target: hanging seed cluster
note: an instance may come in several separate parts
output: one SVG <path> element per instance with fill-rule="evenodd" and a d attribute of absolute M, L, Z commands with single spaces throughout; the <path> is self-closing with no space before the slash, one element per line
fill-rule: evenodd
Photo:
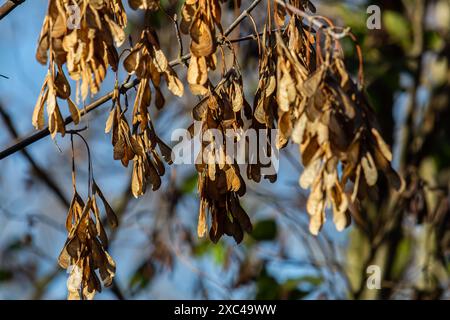
<path fill-rule="evenodd" d="M 196 166 L 199 175 L 198 189 L 200 197 L 200 203 L 198 227 L 198 234 L 201 238 L 206 233 L 207 225 L 207 213 L 211 215 L 211 226 L 209 232 L 210 239 L 216 243 L 223 234 L 233 237 L 237 243 L 241 242 L 245 232 L 251 232 L 252 226 L 248 216 L 241 206 L 239 200 L 246 192 L 246 185 L 240 173 L 238 165 L 232 159 L 228 159 L 225 151 L 228 143 L 232 144 L 236 142 L 226 138 L 226 130 L 238 132 L 243 130 L 243 117 L 245 112 L 251 116 L 251 108 L 245 100 L 242 89 L 242 77 L 232 68 L 226 76 L 224 83 L 220 85 L 194 108 L 194 118 L 202 123 L 201 130 L 204 138 L 198 157 L 203 157 Z M 222 139 L 218 141 L 208 133 L 210 129 L 220 130 Z"/>
<path fill-rule="evenodd" d="M 57 66 L 57 70 L 55 70 L 55 65 L 51 64 L 50 68 L 42 86 L 32 117 L 32 123 L 35 128 L 39 130 L 45 127 L 45 122 L 44 107 L 47 106 L 48 122 L 49 130 L 53 139 L 58 132 L 64 137 L 65 132 L 65 123 L 59 108 L 58 99 L 65 100 L 73 120 L 75 124 L 78 124 L 80 119 L 80 111 L 70 97 L 71 93 L 71 89 L 62 69 L 61 66 Z"/>
<path fill-rule="evenodd" d="M 306 208 L 310 216 L 310 233 L 317 235 L 325 221 L 325 210 L 330 205 L 333 210 L 333 220 L 338 230 L 342 230 L 350 224 L 351 210 L 357 210 L 356 200 L 366 197 L 369 189 L 376 186 L 379 174 L 383 174 L 394 188 L 398 190 L 401 186 L 401 180 L 390 164 L 392 156 L 378 129 L 373 112 L 345 69 L 338 43 L 332 37 L 330 33 L 325 33 L 325 39 L 321 42 L 318 31 L 314 33 L 302 24 L 302 19 L 292 13 L 284 31 L 265 35 L 265 42 L 268 52 L 260 67 L 260 82 L 255 107 L 255 120 L 271 129 L 276 121 L 279 132 L 276 144 L 278 148 L 283 148 L 291 138 L 299 147 L 304 170 L 299 181 L 301 188 L 311 189 Z M 278 26 L 283 26 L 288 12 L 278 6 L 274 19 Z M 290 1 L 293 6 L 306 8 L 308 3 L 296 1 Z M 272 49 L 273 44 L 277 50 Z"/>
<path fill-rule="evenodd" d="M 130 137 L 130 131 L 128 125 L 123 125 L 122 139 L 116 139 L 113 133 L 113 142 L 115 153 L 115 158 L 122 158 L 122 163 L 126 166 L 129 160 L 133 160 L 132 191 L 135 198 L 145 193 L 146 185 L 151 184 L 154 191 L 160 188 L 161 178 L 165 172 L 164 164 L 156 150 L 157 145 L 166 162 L 172 163 L 171 150 L 156 134 L 150 116 L 149 109 L 152 99 L 151 83 L 155 96 L 155 104 L 158 109 L 163 109 L 165 100 L 160 88 L 161 78 L 165 79 L 169 90 L 176 96 L 182 96 L 184 92 L 183 85 L 170 65 L 160 47 L 156 33 L 150 29 L 145 29 L 142 33 L 141 38 L 124 61 L 124 68 L 131 74 L 135 74 L 140 81 L 137 91 L 132 116 L 133 133 Z M 121 113 L 117 107 L 111 113 L 110 118 L 115 112 L 118 116 Z M 127 156 L 124 162 L 122 155 Z"/>
<path fill-rule="evenodd" d="M 108 247 L 108 239 L 101 220 L 100 211 L 97 202 L 97 197 L 102 201 L 106 214 L 107 219 L 111 226 L 115 228 L 118 224 L 117 218 L 113 210 L 105 198 L 97 184 L 93 180 L 92 189 L 86 202 L 85 203 L 74 187 L 74 195 L 71 202 L 66 222 L 66 228 L 69 234 L 63 249 L 59 257 L 59 265 L 63 268 L 69 270 L 69 278 L 67 282 L 68 288 L 68 299 L 93 299 L 96 292 L 102 292 L 102 282 L 104 286 L 110 286 L 116 270 L 115 262 L 105 249 Z M 97 269 L 100 276 L 100 280 L 96 272 Z"/>
<path fill-rule="evenodd" d="M 331 207 L 336 228 L 341 231 L 350 224 L 352 215 L 357 214 L 360 201 L 377 188 L 378 180 L 383 179 L 399 191 L 403 181 L 391 167 L 392 155 L 381 135 L 373 112 L 363 94 L 346 69 L 336 28 L 325 18 L 304 19 L 316 11 L 309 0 L 268 1 L 268 16 L 259 43 L 259 82 L 252 106 L 245 100 L 242 75 L 234 48 L 224 36 L 221 21 L 221 0 L 186 0 L 181 10 L 180 31 L 190 37 L 190 58 L 186 80 L 192 93 L 203 97 L 193 109 L 193 118 L 201 123 L 203 141 L 196 167 L 200 200 L 197 234 L 201 237 L 209 231 L 209 238 L 215 243 L 224 235 L 232 236 L 238 243 L 242 241 L 245 232 L 251 232 L 253 224 L 239 201 L 246 194 L 246 184 L 237 161 L 227 156 L 227 147 L 235 147 L 248 128 L 267 132 L 266 146 L 259 145 L 270 158 L 273 147 L 282 149 L 292 142 L 298 145 L 304 170 L 299 180 L 300 187 L 311 190 L 305 207 L 310 217 L 310 233 L 317 235 L 325 223 L 326 209 Z M 98 93 L 109 66 L 117 72 L 119 57 L 116 48 L 124 42 L 127 18 L 120 0 L 49 0 L 48 12 L 42 28 L 36 56 L 38 61 L 49 66 L 32 118 L 33 125 L 39 130 L 45 126 L 45 104 L 47 108 L 49 130 L 52 136 L 66 134 L 64 122 L 59 106 L 59 100 L 65 100 L 76 125 L 80 119 L 80 112 L 71 98 L 71 88 L 62 66 L 67 68 L 70 78 L 77 82 L 76 101 Z M 135 197 L 143 195 L 149 185 L 154 190 L 159 189 L 165 170 L 164 162 L 172 163 L 171 149 L 157 136 L 150 114 L 152 100 L 157 109 L 162 109 L 165 103 L 160 82 L 165 81 L 170 92 L 179 98 L 185 94 L 183 85 L 162 51 L 155 31 L 148 27 L 143 30 L 140 38 L 123 61 L 124 69 L 138 81 L 131 121 L 127 120 L 128 99 L 125 94 L 125 108 L 121 103 L 122 93 L 117 80 L 113 93 L 113 103 L 104 132 L 111 132 L 114 158 L 126 167 L 133 162 L 132 192 Z M 104 286 L 111 285 L 115 272 L 115 263 L 107 251 L 108 241 L 100 216 L 97 198 L 101 200 L 111 227 L 118 226 L 117 217 L 91 176 L 88 199 L 84 202 L 76 190 L 74 177 L 74 196 L 69 210 L 66 225 L 69 236 L 59 258 L 60 265 L 70 271 L 68 284 L 69 298 L 89 299 Z M 246 179 L 258 182 L 263 178 L 275 183 L 277 174 L 264 175 L 262 170 L 272 165 L 261 162 L 260 154 L 250 154 L 247 149 Z M 216 52 L 218 48 L 230 51 L 234 59 L 231 67 L 227 68 L 222 58 L 222 80 L 214 87 L 207 74 L 218 67 Z M 155 0 L 128 0 L 132 9 L 158 11 L 161 3 Z M 70 4 L 77 4 L 80 9 L 79 27 L 69 29 Z M 211 135 L 210 128 L 222 133 L 220 140 Z M 270 134 L 272 129 L 278 129 L 276 138 Z M 230 131 L 235 134 L 233 139 L 227 138 Z M 232 1 L 239 6 L 241 1 Z"/>
<path fill-rule="evenodd" d="M 65 131 L 65 125 L 58 106 L 57 98 L 67 101 L 69 109 L 76 124 L 79 119 L 79 112 L 70 97 L 71 89 L 62 69 L 62 65 L 66 65 L 70 77 L 77 82 L 76 98 L 81 94 L 83 102 L 87 97 L 89 92 L 94 96 L 99 90 L 101 84 L 105 78 L 109 65 L 113 70 L 117 69 L 119 59 L 115 46 L 120 46 L 125 40 L 124 28 L 127 22 L 127 18 L 120 0 L 96 0 L 92 1 L 84 0 L 73 1 L 63 0 L 49 0 L 48 11 L 43 24 L 37 48 L 36 57 L 41 64 L 49 64 L 49 69 L 36 105 L 33 117 L 33 125 L 38 129 L 42 129 L 44 125 L 44 105 L 47 104 L 47 109 L 49 128 L 53 138 L 58 132 L 64 135 Z M 73 10 L 75 5 L 79 10 Z"/>
<path fill-rule="evenodd" d="M 182 19 L 180 27 L 181 31 L 185 34 L 189 34 L 191 39 L 190 47 L 191 59 L 189 64 L 187 80 L 189 84 L 192 93 L 196 95 L 205 95 L 209 92 L 208 87 L 208 70 L 215 70 L 217 63 L 216 51 L 217 47 L 216 28 L 222 34 L 221 17 L 221 9 L 219 0 L 187 0 L 182 9 Z"/>

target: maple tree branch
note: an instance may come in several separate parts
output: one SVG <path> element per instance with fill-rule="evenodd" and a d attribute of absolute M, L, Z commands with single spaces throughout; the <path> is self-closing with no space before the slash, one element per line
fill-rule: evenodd
<path fill-rule="evenodd" d="M 18 6 L 25 2 L 25 0 L 7 0 L 0 8 L 0 20 L 1 20 L 5 17 Z"/>
<path fill-rule="evenodd" d="M 66 197 L 55 181 L 46 173 L 44 169 L 39 166 L 34 159 L 26 149 L 21 150 L 23 155 L 27 160 L 30 164 L 33 170 L 36 174 L 38 178 L 42 180 L 54 193 L 58 198 L 64 206 L 68 208 L 70 205 L 70 201 Z M 0 115 L 7 128 L 11 135 L 16 139 L 19 137 L 18 133 L 8 113 L 4 109 L 0 104 Z"/>
<path fill-rule="evenodd" d="M 254 0 L 250 6 L 242 12 L 226 30 L 224 33 L 224 35 L 225 37 L 229 35 L 247 16 L 250 12 L 251 13 L 261 1 L 262 0 Z"/>
<path fill-rule="evenodd" d="M 42 139 L 50 135 L 50 132 L 47 125 L 47 127 L 21 140 L 15 144 L 0 152 L 0 160 L 1 160 L 17 152 Z M 228 27 L 224 33 L 225 37 L 231 33 L 262 0 L 255 0 L 247 9 L 243 11 L 239 17 L 235 19 L 233 23 Z M 96 109 L 105 103 L 111 100 L 113 96 L 113 90 L 90 104 L 84 107 L 80 112 L 82 116 Z M 138 78 L 120 85 L 120 93 L 125 93 L 130 89 L 136 86 L 140 82 Z M 172 68 L 190 59 L 191 55 L 187 54 L 170 62 L 169 64 Z M 238 39 L 230 40 L 233 42 L 252 40 L 258 35 L 252 35 L 246 36 Z M 70 115 L 64 121 L 65 125 L 71 124 L 74 120 Z"/>

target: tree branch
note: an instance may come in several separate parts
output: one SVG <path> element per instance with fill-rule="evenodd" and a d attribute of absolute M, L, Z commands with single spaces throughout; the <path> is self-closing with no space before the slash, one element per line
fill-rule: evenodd
<path fill-rule="evenodd" d="M 24 0 L 7 0 L 0 8 L 0 20 L 1 20 L 5 17 L 13 10 L 20 5 L 26 1 Z"/>

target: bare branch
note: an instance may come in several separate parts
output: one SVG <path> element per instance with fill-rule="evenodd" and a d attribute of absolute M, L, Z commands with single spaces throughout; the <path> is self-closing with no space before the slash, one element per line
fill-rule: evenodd
<path fill-rule="evenodd" d="M 1 20 L 5 17 L 18 6 L 25 2 L 25 0 L 7 0 L 0 8 L 0 20 Z"/>

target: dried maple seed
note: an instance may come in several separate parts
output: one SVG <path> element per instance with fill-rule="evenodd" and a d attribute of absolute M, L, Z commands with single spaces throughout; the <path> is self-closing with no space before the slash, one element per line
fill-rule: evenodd
<path fill-rule="evenodd" d="M 84 102 L 90 90 L 91 96 L 99 92 L 101 83 L 105 80 L 108 65 L 115 71 L 118 65 L 118 55 L 115 46 L 119 46 L 125 41 L 125 34 L 124 29 L 127 22 L 127 18 L 120 0 L 111 0 L 95 1 L 81 0 L 76 3 L 82 10 L 82 15 L 79 20 L 79 26 L 71 26 L 67 17 L 71 17 L 73 13 L 65 0 L 49 0 L 48 11 L 43 23 L 36 53 L 36 59 L 42 64 L 49 64 L 49 71 L 44 83 L 33 116 L 33 125 L 38 129 L 42 129 L 44 125 L 44 116 L 43 109 L 45 101 L 47 105 L 49 129 L 53 138 L 58 131 L 63 135 L 65 131 L 63 119 L 57 103 L 56 97 L 68 101 L 69 110 L 76 124 L 81 116 L 74 103 L 70 100 L 71 88 L 62 70 L 63 65 L 66 65 L 70 77 L 77 82 L 76 101 L 79 102 L 79 95 Z"/>

